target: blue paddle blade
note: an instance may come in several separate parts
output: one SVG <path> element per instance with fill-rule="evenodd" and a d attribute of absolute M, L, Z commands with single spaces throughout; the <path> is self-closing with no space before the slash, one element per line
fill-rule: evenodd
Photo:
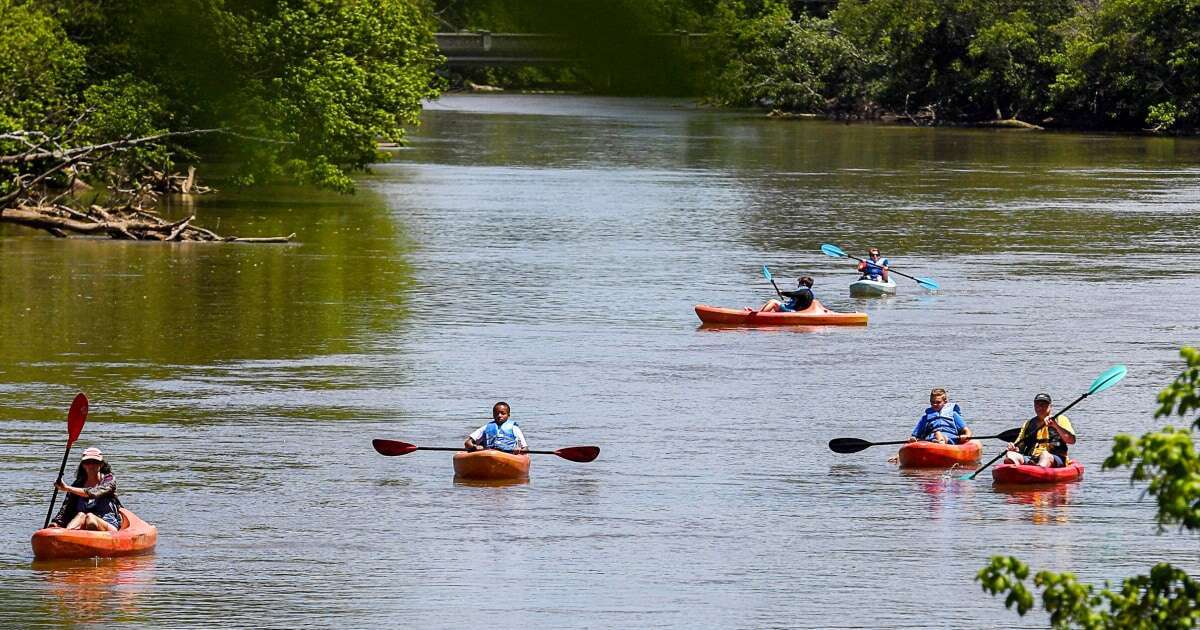
<path fill-rule="evenodd" d="M 919 285 L 929 290 L 940 290 L 940 285 L 936 281 L 931 278 L 917 278 L 916 280 Z"/>
<path fill-rule="evenodd" d="M 821 244 L 821 250 L 822 252 L 832 257 L 840 257 L 844 258 L 849 256 L 845 252 L 836 246 L 831 244 Z"/>
<path fill-rule="evenodd" d="M 762 272 L 764 276 L 768 281 L 772 281 L 774 279 L 773 278 L 766 265 L 763 265 L 762 270 Z"/>
<path fill-rule="evenodd" d="M 1105 372 L 1094 380 L 1089 390 L 1088 394 L 1094 394 L 1109 388 L 1124 378 L 1127 372 L 1127 368 L 1123 365 L 1116 365 Z"/>

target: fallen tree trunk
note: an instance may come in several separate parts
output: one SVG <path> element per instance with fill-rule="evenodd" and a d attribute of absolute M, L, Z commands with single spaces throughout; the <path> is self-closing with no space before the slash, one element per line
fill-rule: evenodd
<path fill-rule="evenodd" d="M 53 205 L 23 206 L 0 210 L 0 223 L 9 223 L 46 231 L 58 237 L 66 237 L 70 233 L 89 235 L 101 235 L 120 240 L 189 241 L 266 243 L 286 243 L 296 235 L 268 237 L 251 237 L 221 236 L 209 230 L 190 225 L 194 215 L 173 222 L 141 209 L 106 209 L 93 205 L 85 213 L 63 206 Z"/>

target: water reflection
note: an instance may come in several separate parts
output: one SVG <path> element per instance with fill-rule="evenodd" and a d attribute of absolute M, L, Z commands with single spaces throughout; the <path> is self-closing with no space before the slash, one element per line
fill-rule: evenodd
<path fill-rule="evenodd" d="M 1065 483 L 1053 485 L 1024 486 L 1002 485 L 993 486 L 994 492 L 1003 496 L 1008 504 L 1030 507 L 1029 520 L 1038 525 L 1064 525 L 1069 523 L 1069 510 L 1064 508 L 1070 504 L 1070 494 L 1075 483 Z"/>
<path fill-rule="evenodd" d="M 136 621 L 145 617 L 141 609 L 143 596 L 153 587 L 156 558 L 152 555 L 128 557 L 81 560 L 63 560 L 35 561 L 30 565 L 34 575 L 45 581 L 48 593 L 54 597 L 43 600 L 53 608 L 48 612 L 66 624 L 89 624 L 104 621 Z"/>
<path fill-rule="evenodd" d="M 501 488 L 510 486 L 525 485 L 529 484 L 529 478 L 493 480 L 484 480 L 466 479 L 455 477 L 454 482 L 455 486 L 460 486 L 486 488 Z"/>

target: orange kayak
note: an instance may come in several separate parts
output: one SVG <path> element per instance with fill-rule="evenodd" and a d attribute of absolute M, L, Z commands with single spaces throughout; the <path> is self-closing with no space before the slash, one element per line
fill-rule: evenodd
<path fill-rule="evenodd" d="M 958 464 L 974 463 L 980 459 L 983 448 L 980 440 L 971 440 L 962 445 L 940 444 L 935 442 L 921 441 L 906 444 L 899 449 L 899 463 L 901 467 L 910 468 L 939 468 L 948 467 Z"/>
<path fill-rule="evenodd" d="M 525 454 L 517 455 L 497 450 L 484 450 L 471 452 L 457 452 L 453 457 L 453 464 L 456 478 L 472 480 L 503 480 L 524 479 L 528 478 L 530 462 L 530 456 Z"/>
<path fill-rule="evenodd" d="M 51 559 L 77 559 L 97 557 L 111 557 L 132 555 L 151 552 L 157 543 L 157 531 L 155 527 L 147 523 L 125 508 L 118 508 L 122 518 L 122 525 L 116 534 L 91 530 L 70 530 L 62 528 L 47 528 L 36 531 L 31 540 L 35 558 L 40 560 Z"/>
<path fill-rule="evenodd" d="M 842 313 L 832 311 L 823 306 L 819 301 L 814 299 L 810 307 L 802 311 L 792 312 L 764 311 L 755 310 L 748 307 L 741 309 L 733 309 L 701 305 L 695 307 L 696 314 L 703 323 L 710 324 L 745 326 L 829 325 L 867 325 L 868 315 L 860 312 Z"/>
<path fill-rule="evenodd" d="M 1083 476 L 1084 466 L 1076 460 L 1066 466 L 1054 468 L 1045 468 L 1035 465 L 1016 465 L 1007 463 L 994 467 L 992 471 L 994 485 L 1021 485 L 1050 484 L 1074 481 L 1079 479 Z"/>

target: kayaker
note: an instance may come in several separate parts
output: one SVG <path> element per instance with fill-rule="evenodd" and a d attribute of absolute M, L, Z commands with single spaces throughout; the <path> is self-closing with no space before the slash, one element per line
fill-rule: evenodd
<path fill-rule="evenodd" d="M 797 289 L 790 291 L 783 291 L 779 294 L 786 299 L 782 302 L 774 299 L 769 300 L 759 311 L 765 312 L 796 312 L 808 309 L 812 304 L 815 298 L 811 288 L 813 284 L 813 278 L 804 275 L 797 280 Z"/>
<path fill-rule="evenodd" d="M 919 419 L 908 439 L 909 442 L 928 441 L 944 444 L 962 444 L 969 440 L 973 434 L 961 416 L 961 408 L 957 403 L 949 404 L 947 391 L 943 388 L 933 388 L 930 393 L 930 405 Z"/>
<path fill-rule="evenodd" d="M 105 462 L 101 450 L 92 446 L 83 452 L 73 485 L 66 485 L 61 478 L 56 483 L 56 487 L 67 494 L 63 504 L 58 513 L 51 522 L 51 527 L 64 527 L 68 529 L 82 529 L 115 532 L 119 530 L 121 519 L 118 509 L 121 505 L 116 493 L 116 483 L 109 464 Z"/>
<path fill-rule="evenodd" d="M 511 453 L 522 453 L 529 450 L 523 433 L 515 421 L 510 419 L 510 407 L 508 403 L 502 401 L 496 403 L 493 407 L 492 413 L 493 421 L 486 424 L 471 433 L 465 441 L 465 450 L 470 451 L 493 449 Z"/>
<path fill-rule="evenodd" d="M 862 274 L 860 279 L 867 279 L 877 281 L 888 282 L 888 268 L 889 262 L 887 258 L 881 258 L 880 249 L 872 247 L 868 253 L 868 260 L 861 261 L 858 266 L 858 270 Z"/>
<path fill-rule="evenodd" d="M 1067 416 L 1053 416 L 1051 412 L 1051 397 L 1045 393 L 1039 393 L 1034 399 L 1035 417 L 1025 422 L 1016 440 L 1007 446 L 1006 463 L 1036 465 L 1045 468 L 1065 466 L 1068 462 L 1068 446 L 1076 443 L 1076 434 Z"/>

